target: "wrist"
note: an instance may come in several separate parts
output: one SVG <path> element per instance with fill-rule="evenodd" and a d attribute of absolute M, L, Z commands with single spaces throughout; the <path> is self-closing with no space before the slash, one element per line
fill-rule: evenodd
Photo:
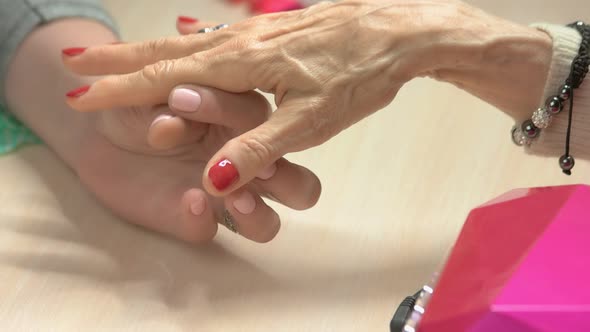
<path fill-rule="evenodd" d="M 435 60 L 422 75 L 453 84 L 495 106 L 517 120 L 529 118 L 534 110 L 539 107 L 550 67 L 553 53 L 553 42 L 550 36 L 543 32 L 531 27 L 519 25 L 487 14 L 480 10 L 464 6 L 458 10 L 454 19 L 455 24 L 447 24 L 439 29 L 444 37 L 435 42 L 430 52 L 436 55 Z"/>
<path fill-rule="evenodd" d="M 54 112 L 55 118 L 54 122 L 59 125 L 42 125 L 37 130 L 40 136 L 50 147 L 74 172 L 78 173 L 80 166 L 80 162 L 84 155 L 84 150 L 90 146 L 91 141 L 96 135 L 96 131 L 97 113 L 80 113 L 66 106 Z M 88 84 L 88 80 L 81 83 Z"/>
<path fill-rule="evenodd" d="M 81 149 L 83 149 L 96 117 L 95 114 L 74 112 L 65 102 L 65 93 L 76 87 L 92 83 L 97 78 L 86 78 L 68 73 L 63 66 L 61 58 L 61 50 L 72 45 L 81 45 L 104 44 L 115 41 L 116 37 L 108 28 L 96 22 L 83 19 L 65 19 L 46 24 L 31 32 L 22 43 L 9 66 L 6 81 L 6 99 L 9 109 L 51 147 L 72 169 L 76 170 Z"/>

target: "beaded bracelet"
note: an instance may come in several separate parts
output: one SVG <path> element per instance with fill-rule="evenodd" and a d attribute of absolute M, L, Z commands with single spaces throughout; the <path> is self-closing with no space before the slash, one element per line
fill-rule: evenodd
<path fill-rule="evenodd" d="M 588 68 L 590 64 L 590 26 L 579 21 L 566 26 L 576 29 L 582 35 L 582 42 L 578 54 L 574 59 L 572 63 L 570 74 L 555 96 L 550 97 L 545 104 L 534 112 L 531 119 L 525 121 L 519 126 L 514 126 L 511 132 L 513 141 L 517 146 L 530 145 L 535 138 L 540 134 L 541 130 L 547 128 L 550 124 L 553 116 L 559 114 L 563 109 L 563 103 L 569 100 L 570 104 L 565 149 L 565 154 L 559 158 L 559 166 L 566 175 L 571 175 L 571 171 L 575 164 L 575 159 L 569 153 L 572 118 L 574 102 L 574 90 L 579 88 L 588 72 Z"/>

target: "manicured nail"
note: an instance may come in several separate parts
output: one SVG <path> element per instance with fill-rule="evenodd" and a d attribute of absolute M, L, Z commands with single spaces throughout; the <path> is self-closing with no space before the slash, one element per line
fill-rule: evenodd
<path fill-rule="evenodd" d="M 202 102 L 201 97 L 196 91 L 189 89 L 183 88 L 174 90 L 169 101 L 169 106 L 179 111 L 188 112 L 193 112 L 197 111 L 200 107 Z"/>
<path fill-rule="evenodd" d="M 204 198 L 201 197 L 191 203 L 190 208 L 191 213 L 192 213 L 197 216 L 198 216 L 202 215 L 206 208 L 206 203 Z"/>
<path fill-rule="evenodd" d="M 277 170 L 277 166 L 276 163 L 273 163 L 273 164 L 263 170 L 257 174 L 257 178 L 264 180 L 267 180 L 274 176 Z"/>
<path fill-rule="evenodd" d="M 83 86 L 73 90 L 67 93 L 66 96 L 70 98 L 78 98 L 85 94 L 90 88 L 90 86 L 88 84 L 87 86 Z"/>
<path fill-rule="evenodd" d="M 62 52 L 64 55 L 69 56 L 76 56 L 81 54 L 88 48 L 78 47 L 74 47 L 76 48 L 71 48 L 63 49 Z"/>
<path fill-rule="evenodd" d="M 223 191 L 239 179 L 239 174 L 237 170 L 231 162 L 227 159 L 222 159 L 210 168 L 208 175 L 212 183 L 218 191 Z"/>
<path fill-rule="evenodd" d="M 186 24 L 193 24 L 199 22 L 199 20 L 195 18 L 187 16 L 178 16 L 178 22 Z"/>
<path fill-rule="evenodd" d="M 153 120 L 152 124 L 149 126 L 152 127 L 158 123 L 162 121 L 167 120 L 173 118 L 173 116 L 168 114 L 161 114 Z"/>
<path fill-rule="evenodd" d="M 247 191 L 244 191 L 240 196 L 238 199 L 233 202 L 233 205 L 237 211 L 244 215 L 248 215 L 252 213 L 255 209 L 256 205 L 256 202 L 252 194 Z"/>

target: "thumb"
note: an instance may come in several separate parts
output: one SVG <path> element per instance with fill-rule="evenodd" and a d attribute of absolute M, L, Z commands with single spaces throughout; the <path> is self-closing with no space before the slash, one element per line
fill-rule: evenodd
<path fill-rule="evenodd" d="M 203 175 L 203 187 L 213 196 L 225 196 L 246 184 L 257 177 L 264 179 L 267 169 L 273 166 L 276 161 L 287 153 L 299 151 L 321 143 L 317 139 L 316 132 L 310 124 L 309 116 L 305 116 L 307 105 L 300 105 L 296 102 L 284 102 L 270 119 L 257 127 L 227 142 L 210 160 Z"/>

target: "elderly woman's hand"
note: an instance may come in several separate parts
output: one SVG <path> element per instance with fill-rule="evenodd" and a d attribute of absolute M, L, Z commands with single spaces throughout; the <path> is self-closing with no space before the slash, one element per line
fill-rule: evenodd
<path fill-rule="evenodd" d="M 480 32 L 501 20 L 456 1 L 388 0 L 351 0 L 334 3 L 323 3 L 304 10 L 255 17 L 212 33 L 182 36 L 135 44 L 94 47 L 74 56 L 64 56 L 65 65 L 76 73 L 91 75 L 117 74 L 99 81 L 67 100 L 72 107 L 81 111 L 91 111 L 114 107 L 159 104 L 184 105 L 178 99 L 186 97 L 173 89 L 180 84 L 188 83 L 209 86 L 236 93 L 257 89 L 274 94 L 278 108 L 268 121 L 226 143 L 209 161 L 204 172 L 203 181 L 206 190 L 213 195 L 225 195 L 241 187 L 286 153 L 298 151 L 321 144 L 346 128 L 390 103 L 404 83 L 418 76 L 443 75 L 447 68 L 477 69 L 486 55 L 479 46 L 501 38 L 493 29 L 486 34 Z"/>

